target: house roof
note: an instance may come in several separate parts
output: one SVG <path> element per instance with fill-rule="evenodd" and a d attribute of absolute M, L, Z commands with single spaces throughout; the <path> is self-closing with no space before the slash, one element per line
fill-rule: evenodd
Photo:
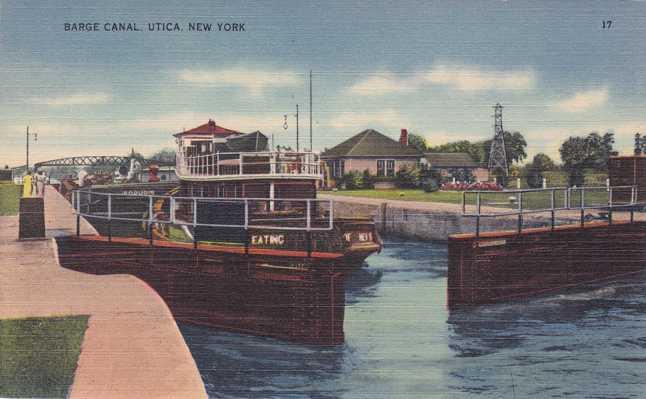
<path fill-rule="evenodd" d="M 401 145 L 399 142 L 373 129 L 367 129 L 348 139 L 321 154 L 323 158 L 337 157 L 382 156 L 421 156 L 422 154 L 415 147 Z"/>
<path fill-rule="evenodd" d="M 250 133 L 241 135 L 232 136 L 226 139 L 226 143 L 216 143 L 216 151 L 223 152 L 249 152 L 268 151 L 268 137 L 259 131 Z"/>
<path fill-rule="evenodd" d="M 427 160 L 432 168 L 476 168 L 481 165 L 477 164 L 468 153 L 424 153 L 424 156 Z"/>
<path fill-rule="evenodd" d="M 210 118 L 208 122 L 192 129 L 174 134 L 175 138 L 176 137 L 187 135 L 205 135 L 223 138 L 233 135 L 238 135 L 243 133 L 231 129 L 225 128 L 216 124 L 217 123 Z"/>

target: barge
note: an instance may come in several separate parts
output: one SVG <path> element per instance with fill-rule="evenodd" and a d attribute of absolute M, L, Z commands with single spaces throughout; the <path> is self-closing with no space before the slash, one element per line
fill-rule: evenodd
<path fill-rule="evenodd" d="M 268 138 L 260 132 L 242 133 L 220 127 L 211 120 L 206 124 L 174 135 L 177 143 L 176 171 L 180 184 L 149 184 L 92 186 L 74 191 L 72 201 L 79 217 L 85 217 L 100 232 L 99 236 L 74 236 L 59 240 L 59 252 L 63 266 L 98 274 L 129 273 L 140 277 L 160 293 L 177 319 L 235 331 L 269 336 L 312 344 L 338 344 L 343 342 L 344 281 L 347 274 L 363 265 L 365 258 L 381 249 L 382 243 L 372 220 L 364 218 L 335 218 L 333 201 L 316 199 L 316 194 L 323 177 L 322 165 L 316 153 L 309 151 L 276 151 L 268 149 Z"/>

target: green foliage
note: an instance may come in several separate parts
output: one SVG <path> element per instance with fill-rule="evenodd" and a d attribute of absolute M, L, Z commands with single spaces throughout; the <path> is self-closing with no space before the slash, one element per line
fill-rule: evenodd
<path fill-rule="evenodd" d="M 411 168 L 403 167 L 396 173 L 395 180 L 395 185 L 399 188 L 416 188 L 420 186 L 421 182 L 421 173 L 420 168 L 416 167 Z"/>
<path fill-rule="evenodd" d="M 468 153 L 475 162 L 480 163 L 485 159 L 485 149 L 482 142 L 473 143 L 467 140 L 462 140 L 460 141 L 452 142 L 428 148 L 428 152 L 453 153 Z"/>
<path fill-rule="evenodd" d="M 542 186 L 543 177 L 542 170 L 538 168 L 532 163 L 525 166 L 526 174 L 525 176 L 527 185 L 530 188 L 541 188 Z"/>
<path fill-rule="evenodd" d="M 63 317 L 16 319 L 0 320 L 0 352 L 2 360 L 0 370 L 0 397 L 67 397 L 69 386 L 72 384 L 82 342 L 87 325 L 88 316 L 71 316 Z"/>
<path fill-rule="evenodd" d="M 370 173 L 368 169 L 367 169 L 363 171 L 362 175 L 361 188 L 366 189 L 370 189 L 374 188 L 374 182 L 375 182 L 374 178 Z"/>
<path fill-rule="evenodd" d="M 423 191 L 428 193 L 438 191 L 440 188 L 439 180 L 435 178 L 427 178 L 422 181 L 421 186 L 421 187 Z"/>
<path fill-rule="evenodd" d="M 345 187 L 345 189 L 353 190 L 362 188 L 363 184 L 362 175 L 359 171 L 352 171 L 351 172 L 344 174 L 341 180 L 341 184 Z"/>
<path fill-rule="evenodd" d="M 613 150 L 614 138 L 614 133 L 608 132 L 601 136 L 597 132 L 593 132 L 584 137 L 578 136 L 569 137 L 561 146 L 559 150 L 564 169 L 569 175 L 568 184 L 580 186 L 584 183 L 584 169 L 590 168 L 596 171 L 607 172 L 607 166 L 609 157 L 617 153 Z"/>
<path fill-rule="evenodd" d="M 151 156 L 150 159 L 161 163 L 170 164 L 174 164 L 175 162 L 176 152 L 174 149 L 170 148 L 165 148 L 159 151 L 158 151 Z"/>
<path fill-rule="evenodd" d="M 19 210 L 19 201 L 21 194 L 22 186 L 9 183 L 0 184 L 0 216 L 17 215 Z"/>
<path fill-rule="evenodd" d="M 550 157 L 543 153 L 539 153 L 534 156 L 531 164 L 532 164 L 534 168 L 540 172 L 556 170 L 557 168 L 554 162 Z"/>
<path fill-rule="evenodd" d="M 423 136 L 411 133 L 409 133 L 408 138 L 408 142 L 409 146 L 415 147 L 418 151 L 422 153 L 427 152 L 428 147 L 427 146 L 426 140 Z"/>

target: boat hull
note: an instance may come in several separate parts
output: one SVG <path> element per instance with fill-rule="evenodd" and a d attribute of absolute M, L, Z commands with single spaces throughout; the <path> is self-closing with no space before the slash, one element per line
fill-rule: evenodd
<path fill-rule="evenodd" d="M 346 274 L 342 271 L 342 257 L 335 259 L 316 257 L 280 256 L 259 252 L 248 254 L 224 253 L 202 245 L 195 249 L 189 244 L 158 242 L 151 247 L 146 239 L 114 238 L 110 241 L 105 237 L 95 236 L 58 238 L 59 257 L 63 267 L 94 274 L 106 274 L 125 273 L 137 276 L 155 289 L 166 302 L 177 320 L 233 331 L 316 345 L 337 345 L 344 341 L 343 331 L 345 296 L 344 283 Z"/>

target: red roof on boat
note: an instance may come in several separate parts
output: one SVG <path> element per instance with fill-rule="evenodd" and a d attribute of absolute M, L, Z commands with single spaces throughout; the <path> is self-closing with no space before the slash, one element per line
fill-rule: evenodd
<path fill-rule="evenodd" d="M 218 137 L 223 138 L 233 135 L 239 135 L 243 133 L 237 131 L 225 128 L 216 124 L 217 123 L 210 118 L 208 122 L 192 129 L 174 134 L 175 137 L 191 134 L 192 135 L 206 135 Z"/>

